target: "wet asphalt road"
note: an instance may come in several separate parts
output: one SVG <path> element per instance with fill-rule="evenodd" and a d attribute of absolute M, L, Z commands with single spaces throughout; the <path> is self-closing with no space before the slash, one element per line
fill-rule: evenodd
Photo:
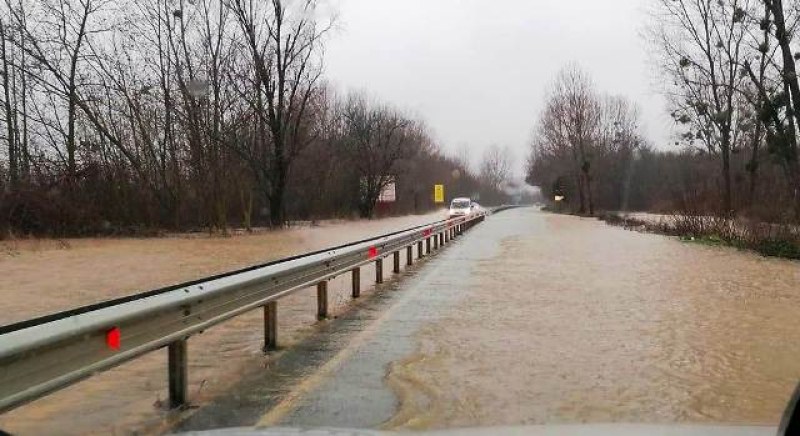
<path fill-rule="evenodd" d="M 492 216 L 436 254 L 356 302 L 335 319 L 318 324 L 310 338 L 281 352 L 266 371 L 255 371 L 245 376 L 236 388 L 194 413 L 179 429 L 188 430 L 243 426 L 406 430 L 542 424 L 609 423 L 777 425 L 800 375 L 800 338 L 795 330 L 800 302 L 800 270 L 796 262 L 765 258 L 749 252 L 682 242 L 674 238 L 628 231 L 592 219 L 543 213 L 530 208 L 506 211 Z"/>
<path fill-rule="evenodd" d="M 524 224 L 512 210 L 491 217 L 422 261 L 392 279 L 367 298 L 357 299 L 351 310 L 334 319 L 320 324 L 318 333 L 302 343 L 289 349 L 267 370 L 249 374 L 228 394 L 197 411 L 176 430 L 184 431 L 243 426 L 280 426 L 358 428 L 379 428 L 394 416 L 399 406 L 398 400 L 385 379 L 391 364 L 414 352 L 416 347 L 414 337 L 422 327 L 441 318 L 464 294 L 472 279 L 471 273 L 477 262 L 497 255 L 500 241 L 523 231 Z"/>

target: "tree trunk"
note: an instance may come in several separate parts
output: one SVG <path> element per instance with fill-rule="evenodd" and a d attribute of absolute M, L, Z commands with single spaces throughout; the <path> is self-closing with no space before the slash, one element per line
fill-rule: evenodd
<path fill-rule="evenodd" d="M 359 206 L 359 217 L 362 218 L 366 219 L 371 218 L 372 213 L 372 209 L 369 205 L 368 201 L 362 201 L 360 205 Z"/>
<path fill-rule="evenodd" d="M 89 14 L 89 7 L 90 3 L 86 2 L 81 19 L 76 42 L 71 54 L 67 93 L 68 101 L 68 119 L 66 144 L 67 150 L 68 166 L 67 170 L 68 182 L 70 186 L 74 183 L 77 172 L 76 155 L 76 127 L 78 104 L 77 86 L 78 64 L 82 46 L 86 33 L 86 27 Z"/>
<path fill-rule="evenodd" d="M 19 71 L 20 87 L 20 98 L 14 102 L 16 103 L 21 99 L 21 109 L 22 125 L 21 130 L 18 125 L 15 129 L 18 135 L 18 142 L 19 146 L 18 151 L 20 155 L 18 159 L 21 176 L 23 181 L 28 182 L 30 177 L 30 164 L 31 162 L 29 144 L 28 111 L 28 94 L 27 61 L 25 33 L 23 31 L 19 37 L 21 46 Z"/>
<path fill-rule="evenodd" d="M 747 169 L 749 176 L 748 204 L 751 208 L 754 205 L 757 186 L 759 163 L 759 150 L 762 125 L 761 123 L 757 123 L 754 137 L 751 148 L 752 149 L 751 156 Z"/>
<path fill-rule="evenodd" d="M 240 197 L 242 209 L 243 217 L 243 224 L 247 232 L 252 232 L 252 220 L 253 198 L 252 191 L 247 190 L 247 195 L 245 198 L 245 193 L 242 188 L 240 191 Z"/>
<path fill-rule="evenodd" d="M 270 223 L 272 227 L 282 227 L 284 223 L 285 219 L 283 207 L 284 207 L 285 177 L 279 169 L 278 173 L 274 179 L 269 197 L 270 213 Z"/>
<path fill-rule="evenodd" d="M 791 129 L 789 136 L 788 150 L 785 154 L 788 168 L 791 174 L 789 179 L 795 181 L 792 190 L 792 195 L 795 200 L 796 217 L 800 220 L 800 169 L 798 163 L 798 150 L 796 125 L 800 122 L 800 84 L 798 80 L 794 57 L 790 44 L 790 36 L 787 32 L 782 0 L 772 0 L 766 3 L 771 9 L 776 29 L 775 34 L 781 48 L 783 71 L 783 80 L 789 92 L 793 117 L 789 117 L 788 121 Z"/>
<path fill-rule="evenodd" d="M 800 222 L 800 165 L 796 160 L 793 165 L 794 166 L 793 170 L 795 182 L 795 188 L 793 192 L 794 206 L 794 217 L 796 222 Z"/>
<path fill-rule="evenodd" d="M 7 130 L 7 139 L 9 166 L 9 178 L 10 186 L 12 190 L 17 187 L 19 174 L 16 133 L 14 127 L 14 113 L 12 109 L 11 94 L 10 73 L 8 55 L 6 48 L 6 39 L 5 26 L 2 20 L 0 20 L 0 56 L 2 60 L 3 76 L 4 101 L 5 119 Z"/>
<path fill-rule="evenodd" d="M 755 199 L 757 187 L 758 171 L 758 163 L 755 159 L 750 162 L 751 167 L 748 169 L 749 175 L 748 201 L 748 204 L 751 208 L 755 203 Z"/>
<path fill-rule="evenodd" d="M 591 179 L 590 175 L 588 171 L 584 171 L 584 176 L 586 189 L 587 193 L 588 207 L 589 215 L 594 217 L 594 205 L 592 188 Z"/>
<path fill-rule="evenodd" d="M 68 122 L 66 143 L 67 153 L 67 172 L 68 182 L 71 186 L 75 181 L 77 172 L 76 155 L 75 127 L 76 119 L 75 92 L 73 84 L 69 97 L 68 114 Z"/>
<path fill-rule="evenodd" d="M 732 205 L 732 192 L 730 168 L 730 151 L 729 146 L 722 145 L 722 154 L 724 190 L 723 195 L 723 208 L 724 216 L 728 217 L 733 215 L 734 211 Z"/>
<path fill-rule="evenodd" d="M 755 203 L 758 177 L 759 164 L 759 152 L 764 128 L 763 123 L 757 122 L 755 126 L 755 132 L 752 139 L 751 152 L 751 157 L 747 168 L 749 175 L 748 205 L 751 209 Z M 760 58 L 758 82 L 756 86 L 763 86 L 764 81 L 768 64 L 767 60 L 767 56 L 761 56 Z M 770 29 L 766 25 L 763 30 L 763 42 L 765 46 L 769 44 L 770 36 Z M 759 91 L 757 101 L 757 110 L 761 110 L 764 103 L 764 99 L 763 94 Z M 764 20 L 769 20 L 770 16 L 770 12 L 769 5 L 764 4 Z"/>
<path fill-rule="evenodd" d="M 366 181 L 367 179 L 366 187 L 362 187 L 363 191 L 359 193 L 358 205 L 359 215 L 362 218 L 368 219 L 372 217 L 374 211 L 374 207 L 377 199 L 376 187 L 373 187 L 373 177 L 369 176 L 365 176 Z"/>

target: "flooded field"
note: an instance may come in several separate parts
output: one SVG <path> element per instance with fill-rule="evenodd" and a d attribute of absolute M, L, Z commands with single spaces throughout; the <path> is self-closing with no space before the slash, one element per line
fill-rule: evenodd
<path fill-rule="evenodd" d="M 316 226 L 304 226 L 282 231 L 262 231 L 252 234 L 241 233 L 231 237 L 211 236 L 207 234 L 181 234 L 158 238 L 90 238 L 57 240 L 37 239 L 10 241 L 0 241 L 0 294 L 4 309 L 0 315 L 0 325 L 7 324 L 83 305 L 140 292 L 335 245 L 444 218 L 444 211 L 425 215 L 398 217 L 369 221 L 328 221 Z"/>
<path fill-rule="evenodd" d="M 498 255 L 477 262 L 472 272 L 472 285 L 453 308 L 443 313 L 440 319 L 422 327 L 416 336 L 418 352 L 396 363 L 387 376 L 398 388 L 402 417 L 389 422 L 389 428 L 442 428 L 470 426 L 602 422 L 669 423 L 746 423 L 776 425 L 800 374 L 800 335 L 796 321 L 800 315 L 800 263 L 768 258 L 737 250 L 687 244 L 665 237 L 626 231 L 592 220 L 539 213 L 529 210 L 501 213 L 494 219 L 519 227 L 517 236 L 503 238 Z M 483 232 L 500 223 L 488 221 Z"/>
<path fill-rule="evenodd" d="M 62 241 L 23 241 L 4 244 L 0 260 L 0 297 L 3 301 L 0 325 L 229 270 L 364 238 L 440 219 L 441 212 L 426 215 L 402 217 L 371 221 L 324 223 L 320 226 L 223 238 L 204 235 L 183 235 L 150 239 L 78 239 Z M 166 400 L 166 351 L 158 351 L 1 416 L 0 428 L 14 434 L 121 434 L 158 432 L 169 424 L 162 402 Z M 189 343 L 190 398 L 195 405 L 201 404 L 236 382 L 241 371 L 271 364 L 260 351 L 263 339 L 261 314 L 257 311 L 236 318 L 193 338 Z M 279 307 L 279 346 L 289 347 L 313 331 L 316 320 L 316 294 L 312 288 L 281 300 Z M 330 310 L 334 316 L 351 301 L 348 277 L 342 277 L 332 281 L 329 288 Z M 375 272 L 366 267 L 362 273 L 362 287 L 368 290 Z"/>

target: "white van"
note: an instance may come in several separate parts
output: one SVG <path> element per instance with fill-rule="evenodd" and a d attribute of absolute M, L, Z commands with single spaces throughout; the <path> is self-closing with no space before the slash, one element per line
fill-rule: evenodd
<path fill-rule="evenodd" d="M 464 216 L 468 216 L 472 214 L 474 210 L 474 205 L 470 198 L 454 198 L 451 202 L 450 207 L 448 213 L 448 217 L 451 218 Z"/>

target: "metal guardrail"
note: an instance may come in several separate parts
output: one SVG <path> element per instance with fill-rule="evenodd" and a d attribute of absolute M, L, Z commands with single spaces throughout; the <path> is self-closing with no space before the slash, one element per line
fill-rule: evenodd
<path fill-rule="evenodd" d="M 145 293 L 6 326 L 0 327 L 0 413 L 7 411 L 157 349 L 167 346 L 170 408 L 185 405 L 187 398 L 187 341 L 190 336 L 248 311 L 264 308 L 264 351 L 275 349 L 277 340 L 277 302 L 281 297 L 308 287 L 317 286 L 318 318 L 325 318 L 328 314 L 327 280 L 348 272 L 352 274 L 352 297 L 360 296 L 360 266 L 376 262 L 376 283 L 383 283 L 383 259 L 393 255 L 393 271 L 399 274 L 401 251 L 406 250 L 406 265 L 412 265 L 414 246 L 418 251 L 418 259 L 428 255 L 485 218 L 485 214 L 437 222 L 330 249 Z"/>

